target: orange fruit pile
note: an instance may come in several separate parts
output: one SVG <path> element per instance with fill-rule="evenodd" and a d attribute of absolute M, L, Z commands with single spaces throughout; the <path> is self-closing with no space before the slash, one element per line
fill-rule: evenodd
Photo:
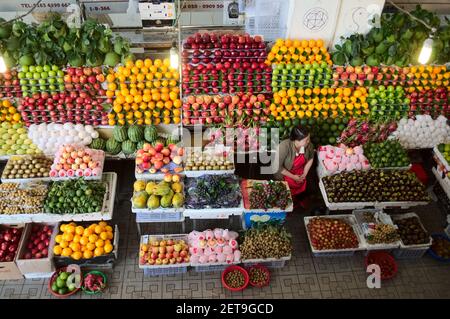
<path fill-rule="evenodd" d="M 57 256 L 69 257 L 75 260 L 85 259 L 89 259 L 111 253 L 113 250 L 113 228 L 105 222 L 94 223 L 87 227 L 76 225 L 73 221 L 69 224 L 64 224 L 60 225 L 60 233 L 55 238 L 56 243 L 53 249 L 54 254 Z"/>
<path fill-rule="evenodd" d="M 117 67 L 116 71 L 111 70 L 106 78 L 108 87 L 106 93 L 107 97 L 113 98 L 113 105 L 112 110 L 108 116 L 110 126 L 130 124 L 144 125 L 172 124 L 170 123 L 179 124 L 181 121 L 181 103 L 178 84 L 179 80 L 179 71 L 170 67 L 170 59 L 163 60 L 157 59 L 153 61 L 149 59 L 144 60 L 128 61 L 125 65 Z"/>
<path fill-rule="evenodd" d="M 301 119 L 306 118 L 333 118 L 345 115 L 360 115 L 369 113 L 369 106 L 367 102 L 367 98 L 368 94 L 366 88 L 317 88 L 305 88 L 281 90 L 274 93 L 273 102 L 270 107 L 270 114 L 278 121 L 297 118 Z"/>
<path fill-rule="evenodd" d="M 429 90 L 438 87 L 449 87 L 450 83 L 450 71 L 448 71 L 445 65 L 434 66 L 428 65 L 422 65 L 418 66 L 414 66 L 408 67 L 403 68 L 403 73 L 406 73 L 407 80 L 413 81 L 413 85 L 408 86 L 410 87 L 405 88 L 405 91 L 410 93 L 415 92 L 419 92 L 425 90 Z"/>
<path fill-rule="evenodd" d="M 15 106 L 13 105 L 9 99 L 5 99 L 0 101 L 0 122 L 8 122 L 12 124 L 21 123 L 22 123 L 21 115 L 20 114 L 17 110 Z"/>
<path fill-rule="evenodd" d="M 327 64 L 332 65 L 331 57 L 324 45 L 324 41 L 320 39 L 314 40 L 302 40 L 278 39 L 268 55 L 268 57 L 266 62 L 268 65 L 282 63 L 294 63 L 311 64 L 314 62 L 321 62 L 325 61 Z"/>

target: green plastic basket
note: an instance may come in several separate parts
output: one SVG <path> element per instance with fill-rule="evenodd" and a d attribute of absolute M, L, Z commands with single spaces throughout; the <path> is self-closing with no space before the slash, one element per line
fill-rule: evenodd
<path fill-rule="evenodd" d="M 90 271 L 84 274 L 83 279 L 83 283 L 82 288 L 83 292 L 89 295 L 96 295 L 102 293 L 104 289 L 106 289 L 107 278 L 105 274 L 102 272 L 95 270 L 91 271 Z M 105 286 L 106 287 L 101 290 L 97 291 L 90 291 L 85 288 L 84 284 L 84 280 L 89 274 L 98 275 L 102 276 Z"/>

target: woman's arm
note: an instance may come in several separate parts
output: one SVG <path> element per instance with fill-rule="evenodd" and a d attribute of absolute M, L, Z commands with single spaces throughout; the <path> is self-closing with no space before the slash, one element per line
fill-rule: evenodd
<path fill-rule="evenodd" d="M 311 168 L 314 160 L 313 158 L 309 160 L 305 166 L 303 174 L 300 176 L 300 180 L 302 181 L 306 180 L 306 178 L 308 174 L 310 169 L 311 169 Z"/>
<path fill-rule="evenodd" d="M 288 170 L 284 168 L 281 170 L 281 174 L 292 179 L 297 182 L 300 182 L 301 180 L 299 176 L 297 175 L 295 175 L 288 171 Z"/>

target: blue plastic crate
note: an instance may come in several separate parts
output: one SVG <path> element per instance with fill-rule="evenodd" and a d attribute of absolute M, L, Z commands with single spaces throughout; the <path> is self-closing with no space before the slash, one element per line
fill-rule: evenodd
<path fill-rule="evenodd" d="M 437 255 L 431 248 L 428 250 L 428 254 L 433 258 L 439 261 L 447 263 L 450 263 L 450 259 L 445 259 Z M 433 239 L 437 238 L 446 240 L 450 242 L 450 238 L 444 234 L 433 234 L 432 237 Z"/>
<path fill-rule="evenodd" d="M 264 223 L 277 221 L 281 223 L 285 223 L 287 213 L 285 212 L 258 212 L 254 211 L 256 212 L 244 212 L 244 226 L 247 230 L 248 229 L 252 227 L 254 223 Z"/>

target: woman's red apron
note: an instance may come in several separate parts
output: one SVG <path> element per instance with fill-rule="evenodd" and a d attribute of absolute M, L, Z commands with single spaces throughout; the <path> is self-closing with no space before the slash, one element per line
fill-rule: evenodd
<path fill-rule="evenodd" d="M 289 177 L 285 176 L 284 175 L 284 180 L 288 183 L 292 196 L 293 197 L 302 193 L 306 190 L 306 178 L 303 182 L 299 183 L 298 183 Z M 294 175 L 302 175 L 304 172 L 304 168 L 306 163 L 306 159 L 304 154 L 301 154 L 295 158 L 292 169 L 289 171 Z"/>

